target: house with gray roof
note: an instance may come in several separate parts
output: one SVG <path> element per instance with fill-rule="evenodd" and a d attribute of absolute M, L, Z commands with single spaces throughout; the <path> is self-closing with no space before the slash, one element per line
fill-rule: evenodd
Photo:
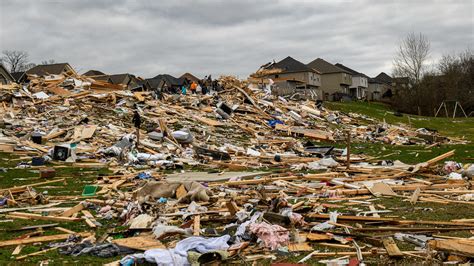
<path fill-rule="evenodd" d="M 76 71 L 67 63 L 54 63 L 56 64 L 52 64 L 38 65 L 26 71 L 27 76 L 28 75 L 34 75 L 42 77 L 49 76 L 60 75 L 69 76 L 73 75 L 77 75 Z"/>
<path fill-rule="evenodd" d="M 339 100 L 342 94 L 349 94 L 349 88 L 352 84 L 352 74 L 348 71 L 344 69 L 338 67 L 320 58 L 318 58 L 305 65 L 308 67 L 317 71 L 321 73 L 321 87 L 323 94 L 323 99 L 328 100 Z"/>
<path fill-rule="evenodd" d="M 308 67 L 303 63 L 289 56 L 280 61 L 268 63 L 260 67 L 260 68 L 256 73 L 256 77 L 263 78 L 272 79 L 274 83 L 274 88 L 272 92 L 278 95 L 285 95 L 297 93 L 304 95 L 309 95 L 313 98 L 322 99 L 322 94 L 320 89 L 321 83 L 321 77 L 319 72 L 314 69 Z"/>
<path fill-rule="evenodd" d="M 349 93 L 351 97 L 359 99 L 365 99 L 366 97 L 368 85 L 368 79 L 369 77 L 362 73 L 356 71 L 342 64 L 338 63 L 334 65 L 351 73 L 352 79 L 352 83 L 349 87 Z"/>

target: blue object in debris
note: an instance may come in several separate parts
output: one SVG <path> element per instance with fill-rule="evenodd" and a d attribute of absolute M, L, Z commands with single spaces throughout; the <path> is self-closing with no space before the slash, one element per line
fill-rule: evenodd
<path fill-rule="evenodd" d="M 141 179 L 147 179 L 151 178 L 151 175 L 147 172 L 143 172 L 139 173 L 136 177 L 136 178 Z"/>
<path fill-rule="evenodd" d="M 0 199 L 0 206 L 6 205 L 7 203 L 7 198 L 3 197 L 1 198 Z"/>
<path fill-rule="evenodd" d="M 157 201 L 160 203 L 166 203 L 167 202 L 167 198 L 162 197 Z"/>
<path fill-rule="evenodd" d="M 274 127 L 278 124 L 284 124 L 283 121 L 275 119 L 271 120 L 268 120 L 268 125 L 272 127 Z"/>

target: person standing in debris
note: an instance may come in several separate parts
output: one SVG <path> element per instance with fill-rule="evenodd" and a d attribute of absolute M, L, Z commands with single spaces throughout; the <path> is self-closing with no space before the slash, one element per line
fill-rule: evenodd
<path fill-rule="evenodd" d="M 197 84 L 197 83 L 193 81 L 190 86 L 190 89 L 192 94 L 196 94 Z"/>
<path fill-rule="evenodd" d="M 141 117 L 137 109 L 135 109 L 132 121 L 134 124 L 135 129 L 136 127 L 136 131 L 137 141 L 136 146 L 138 149 L 139 141 L 139 133 L 141 122 Z"/>
<path fill-rule="evenodd" d="M 182 85 L 181 88 L 181 93 L 182 95 L 186 95 L 186 92 L 187 90 L 185 85 Z"/>

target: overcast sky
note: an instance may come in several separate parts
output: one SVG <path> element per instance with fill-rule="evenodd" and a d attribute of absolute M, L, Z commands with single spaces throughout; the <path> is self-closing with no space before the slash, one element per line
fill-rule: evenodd
<path fill-rule="evenodd" d="M 474 34 L 474 0 L 446 1 L 395 0 L 353 1 L 327 0 L 323 1 L 229 0 L 190 1 L 178 0 L 143 1 L 137 0 L 48 0 L 0 0 L 0 50 L 24 50 L 29 53 L 31 61 L 37 63 L 51 58 L 58 62 L 69 62 L 80 74 L 92 68 L 108 73 L 133 73 L 143 77 L 152 77 L 163 72 L 178 76 L 185 72 L 191 72 L 201 77 L 210 73 L 214 75 L 231 74 L 244 78 L 263 64 L 274 60 L 278 61 L 289 55 L 306 64 L 319 56 L 332 63 L 340 63 L 371 76 L 383 71 L 391 73 L 391 63 L 399 40 L 411 31 L 424 33 L 431 41 L 433 61 L 443 54 L 458 52 L 473 46 Z"/>

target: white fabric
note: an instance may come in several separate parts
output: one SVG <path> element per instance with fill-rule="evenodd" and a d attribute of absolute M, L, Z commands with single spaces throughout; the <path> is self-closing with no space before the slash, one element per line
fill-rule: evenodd
<path fill-rule="evenodd" d="M 177 243 L 176 247 L 173 249 L 152 249 L 144 252 L 145 259 L 149 262 L 155 263 L 158 265 L 190 265 L 187 259 L 187 252 L 191 250 L 195 250 L 200 253 L 204 253 L 209 252 L 215 250 L 227 250 L 230 246 L 226 243 L 230 239 L 230 235 L 226 235 L 219 237 L 215 238 L 189 237 Z"/>

